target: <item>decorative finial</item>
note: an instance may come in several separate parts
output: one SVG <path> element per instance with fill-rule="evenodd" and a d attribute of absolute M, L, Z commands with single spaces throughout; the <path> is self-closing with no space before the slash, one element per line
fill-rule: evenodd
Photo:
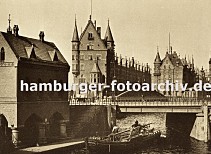
<path fill-rule="evenodd" d="M 75 26 L 76 24 L 77 18 L 76 17 L 76 13 L 75 15 Z"/>
<path fill-rule="evenodd" d="M 9 16 L 9 20 L 8 18 L 9 24 L 10 27 L 11 18 L 10 20 L 10 13 Z"/>
<path fill-rule="evenodd" d="M 109 17 L 108 19 L 108 26 L 109 24 Z"/>
<path fill-rule="evenodd" d="M 9 15 L 9 20 L 8 18 L 9 25 L 7 31 L 8 33 L 12 33 L 12 29 L 10 25 L 11 21 L 10 14 Z"/>
<path fill-rule="evenodd" d="M 157 46 L 157 52 L 159 52 L 159 46 Z"/>
<path fill-rule="evenodd" d="M 91 10 L 90 19 L 91 21 L 92 11 L 92 0 L 91 1 Z"/>

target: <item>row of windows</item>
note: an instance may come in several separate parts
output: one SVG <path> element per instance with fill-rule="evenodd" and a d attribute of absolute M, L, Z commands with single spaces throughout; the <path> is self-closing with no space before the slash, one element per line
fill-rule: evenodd
<path fill-rule="evenodd" d="M 100 83 L 101 82 L 100 78 L 100 74 L 91 74 L 90 77 L 90 82 L 93 83 Z"/>
<path fill-rule="evenodd" d="M 78 55 L 72 55 L 72 60 L 78 60 L 79 55 L 78 57 Z M 88 60 L 93 60 L 93 55 L 91 54 L 90 53 L 87 57 Z M 99 54 L 97 54 L 96 57 L 99 61 L 100 60 L 102 59 L 102 56 Z M 86 60 L 85 57 L 86 56 L 81 54 L 80 57 L 80 60 Z"/>
<path fill-rule="evenodd" d="M 79 66 L 78 64 L 72 64 L 72 70 L 74 71 L 78 71 L 79 69 L 78 65 Z M 85 65 L 84 64 L 80 64 L 80 70 L 83 71 L 85 70 Z"/>

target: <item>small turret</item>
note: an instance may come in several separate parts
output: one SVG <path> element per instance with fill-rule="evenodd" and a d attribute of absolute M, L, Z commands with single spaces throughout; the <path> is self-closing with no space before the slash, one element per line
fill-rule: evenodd
<path fill-rule="evenodd" d="M 80 67 L 79 68 L 80 64 L 79 58 L 80 60 L 79 56 L 80 58 L 79 47 L 80 43 L 78 33 L 76 21 L 76 18 L 75 21 L 75 26 L 72 39 L 72 65 L 73 63 L 72 73 L 77 76 L 78 75 L 81 73 L 79 71 Z"/>
<path fill-rule="evenodd" d="M 114 40 L 112 34 L 109 23 L 109 20 L 108 22 L 108 26 L 106 31 L 105 38 L 104 37 L 106 44 L 107 48 L 110 49 L 114 50 L 114 45 L 115 47 L 114 42 Z"/>
<path fill-rule="evenodd" d="M 76 20 L 75 21 L 75 26 L 72 39 L 72 42 L 79 42 L 79 39 L 77 27 Z"/>
<path fill-rule="evenodd" d="M 158 46 L 157 48 L 157 53 L 156 57 L 154 61 L 154 75 L 156 76 L 160 76 L 161 75 L 160 70 L 161 62 L 162 64 L 161 60 L 158 49 Z"/>

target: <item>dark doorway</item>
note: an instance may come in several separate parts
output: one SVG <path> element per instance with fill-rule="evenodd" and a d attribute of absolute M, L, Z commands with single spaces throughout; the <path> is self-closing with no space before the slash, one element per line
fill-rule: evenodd
<path fill-rule="evenodd" d="M 60 137 L 60 120 L 64 120 L 63 116 L 58 112 L 55 112 L 50 118 L 49 123 L 50 121 L 50 132 L 51 136 L 55 138 Z"/>
<path fill-rule="evenodd" d="M 5 135 L 6 137 L 8 134 L 8 122 L 6 118 L 3 114 L 0 114 L 0 129 L 1 133 Z"/>
<path fill-rule="evenodd" d="M 25 122 L 24 129 L 24 143 L 31 146 L 36 145 L 39 141 L 39 125 L 42 121 L 42 119 L 38 116 L 36 114 L 32 114 Z"/>

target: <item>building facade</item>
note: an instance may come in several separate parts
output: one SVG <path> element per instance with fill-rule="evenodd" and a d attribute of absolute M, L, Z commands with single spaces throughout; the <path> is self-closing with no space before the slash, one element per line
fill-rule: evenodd
<path fill-rule="evenodd" d="M 167 80 L 174 85 L 175 85 L 176 81 L 179 84 L 183 84 L 188 83 L 187 89 L 188 88 L 193 87 L 194 83 L 196 83 L 198 80 L 198 76 L 195 70 L 194 63 L 194 59 L 187 61 L 186 58 L 180 58 L 176 51 L 172 52 L 172 47 L 170 47 L 169 51 L 167 51 L 165 56 L 161 61 L 160 55 L 158 50 L 154 62 L 154 71 L 152 79 L 152 83 L 158 84 L 162 83 L 166 83 Z M 191 94 L 186 94 L 186 92 L 181 90 L 183 89 L 179 86 L 178 91 L 169 89 L 171 90 L 167 91 L 158 91 L 161 93 L 166 96 L 182 96 L 189 95 Z M 191 95 L 195 95 L 197 93 L 192 92 Z M 165 88 L 165 87 L 166 86 L 162 87 Z"/>
<path fill-rule="evenodd" d="M 69 119 L 69 113 L 68 92 L 62 91 L 57 92 L 49 91 L 21 91 L 21 87 L 20 83 L 22 79 L 26 83 L 53 83 L 54 79 L 61 83 L 68 83 L 68 78 L 69 66 L 68 64 L 54 43 L 44 40 L 44 32 L 40 32 L 38 39 L 30 38 L 19 35 L 19 29 L 18 25 L 15 25 L 12 33 L 12 29 L 9 24 L 8 32 L 0 32 L 0 106 L 0 128 L 7 136 L 11 136 L 9 129 L 12 129 L 13 143 L 17 144 L 20 143 L 35 145 L 34 144 L 42 142 L 46 142 L 47 139 L 57 137 L 66 137 L 66 123 Z"/>
<path fill-rule="evenodd" d="M 97 27 L 96 22 L 92 23 L 91 16 L 84 30 L 79 37 L 76 22 L 75 23 L 75 27 L 72 40 L 72 72 L 74 76 L 74 83 L 80 84 L 81 83 L 87 83 L 88 85 L 92 83 L 103 83 L 109 86 L 113 79 L 118 81 L 116 82 L 121 82 L 126 83 L 126 81 L 135 82 L 151 82 L 150 69 L 148 65 L 141 65 L 132 58 L 132 59 L 123 58 L 121 55 L 119 57 L 115 52 L 115 44 L 109 23 L 108 24 L 105 36 L 102 40 L 101 33 L 101 27 Z M 82 94 L 78 88 L 73 97 L 83 97 L 87 98 L 96 97 L 111 96 L 112 92 L 108 89 L 104 89 L 102 93 L 97 91 L 93 92 L 89 91 L 88 90 L 86 94 Z M 119 94 L 116 90 L 115 95 Z"/>

